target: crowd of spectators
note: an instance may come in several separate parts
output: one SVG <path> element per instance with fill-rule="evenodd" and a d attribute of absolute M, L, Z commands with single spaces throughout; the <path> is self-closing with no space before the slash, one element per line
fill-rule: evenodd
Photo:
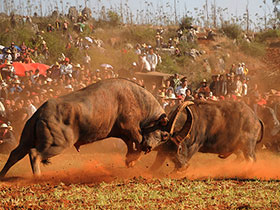
<path fill-rule="evenodd" d="M 41 54 L 47 58 L 49 55 L 47 44 L 43 37 L 44 31 L 37 32 L 36 42 L 40 43 L 38 48 L 32 49 L 26 46 L 24 42 L 19 46 L 12 42 L 11 45 L 3 49 L 0 58 L 0 63 L 5 64 L 0 70 L 0 122 L 0 144 L 4 143 L 2 135 L 12 138 L 14 133 L 16 139 L 18 139 L 25 123 L 33 114 L 46 100 L 60 96 L 85 87 L 98 81 L 118 76 L 113 67 L 109 65 L 102 66 L 98 69 L 91 69 L 91 58 L 86 51 L 91 47 L 82 38 L 72 39 L 71 35 L 66 33 L 68 29 L 68 22 L 56 20 L 54 24 L 47 24 L 46 33 L 50 33 L 56 30 L 63 30 L 69 42 L 67 48 L 74 46 L 79 48 L 85 50 L 84 62 L 81 64 L 73 64 L 69 58 L 64 57 L 49 67 L 45 74 L 40 74 L 39 69 L 25 71 L 25 76 L 21 77 L 17 75 L 12 62 L 33 63 Z M 157 98 L 167 113 L 176 105 L 184 101 L 203 100 L 211 100 L 215 101 L 224 100 L 246 100 L 250 94 L 254 96 L 253 104 L 266 104 L 265 98 L 258 91 L 257 85 L 252 87 L 248 86 L 248 70 L 244 62 L 237 65 L 232 65 L 227 74 L 221 75 L 212 75 L 212 81 L 208 81 L 204 78 L 198 87 L 193 87 L 188 78 L 175 74 L 166 80 L 161 85 L 154 83 L 149 91 Z M 136 55 L 138 55 L 138 61 L 134 62 L 133 65 L 135 71 L 146 72 L 156 71 L 157 67 L 162 61 L 160 54 L 161 48 L 165 47 L 179 52 L 178 45 L 182 36 L 182 31 L 178 31 L 177 37 L 170 39 L 164 44 L 162 36 L 163 30 L 159 29 L 157 33 L 155 45 L 143 44 L 137 44 L 135 50 Z M 143 79 L 136 78 L 133 72 L 128 78 L 144 87 L 149 87 Z M 194 31 L 190 30 L 187 38 L 192 40 Z M 83 25 L 79 24 L 78 30 L 82 33 Z M 83 23 L 83 18 L 77 23 Z M 33 22 L 29 17 L 28 23 Z"/>

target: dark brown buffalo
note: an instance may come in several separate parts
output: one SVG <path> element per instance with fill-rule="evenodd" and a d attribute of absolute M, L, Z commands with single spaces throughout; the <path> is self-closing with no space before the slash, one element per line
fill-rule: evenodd
<path fill-rule="evenodd" d="M 258 106 L 256 110 L 257 114 L 258 117 L 263 121 L 265 129 L 263 141 L 258 145 L 258 149 L 265 149 L 265 148 L 273 152 L 277 152 L 277 154 L 280 150 L 280 146 L 279 142 L 280 138 L 280 124 L 275 112 L 272 108 L 264 105 L 260 106 Z"/>
<path fill-rule="evenodd" d="M 44 103 L 30 119 L 26 123 L 21 136 L 19 145 L 12 151 L 6 164 L 0 173 L 2 178 L 12 166 L 28 154 L 34 174 L 40 175 L 40 162 L 47 163 L 49 158 L 59 154 L 65 149 L 74 145 L 78 151 L 81 145 L 90 143 L 110 137 L 116 137 L 120 138 L 126 143 L 128 150 L 126 157 L 126 165 L 131 167 L 140 156 L 141 152 L 141 143 L 143 136 L 157 131 L 161 129 L 161 123 L 165 122 L 165 115 L 164 111 L 158 102 L 149 91 L 130 81 L 123 79 L 111 79 L 98 82 L 85 88 L 60 97 L 56 99 L 51 99 Z"/>
<path fill-rule="evenodd" d="M 174 161 L 176 170 L 181 169 L 186 167 L 188 162 L 193 155 L 197 152 L 218 154 L 220 158 L 226 158 L 232 154 L 242 152 L 246 160 L 256 161 L 255 151 L 256 143 L 262 139 L 263 133 L 263 124 L 251 109 L 245 103 L 241 102 L 226 101 L 212 102 L 194 101 L 196 102 L 185 102 L 177 107 L 169 116 L 170 121 L 167 129 L 170 133 L 170 137 L 171 141 L 167 141 L 164 145 L 161 138 L 153 133 L 149 134 L 143 145 L 147 152 L 159 146 L 156 161 L 152 168 L 153 169 L 157 169 L 164 161 L 167 156 L 171 158 Z"/>

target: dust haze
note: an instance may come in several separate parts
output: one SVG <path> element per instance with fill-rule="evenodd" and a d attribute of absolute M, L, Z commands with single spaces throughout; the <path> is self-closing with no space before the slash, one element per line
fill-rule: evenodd
<path fill-rule="evenodd" d="M 126 168 L 125 163 L 126 145 L 120 140 L 116 139 L 109 139 L 81 147 L 81 152 L 79 153 L 73 148 L 68 149 L 62 154 L 51 159 L 51 164 L 42 168 L 42 177 L 33 177 L 28 156 L 21 160 L 11 169 L 2 183 L 4 185 L 16 185 L 20 186 L 34 184 L 57 184 L 61 183 L 70 184 L 97 184 L 103 182 L 111 182 L 129 179 L 140 176 L 147 179 L 158 178 L 172 178 L 176 179 L 187 178 L 192 180 L 197 179 L 237 179 L 259 179 L 264 180 L 279 179 L 280 171 L 280 156 L 266 151 L 261 152 L 257 152 L 257 162 L 254 164 L 249 164 L 245 162 L 237 162 L 234 155 L 224 160 L 219 158 L 214 154 L 208 154 L 196 153 L 190 161 L 190 166 L 185 172 L 172 173 L 174 166 L 171 161 L 166 160 L 163 166 L 156 172 L 152 172 L 148 169 L 152 164 L 155 158 L 156 152 L 152 152 L 142 157 L 133 168 Z M 7 155 L 1 155 L 1 168 L 9 156 Z"/>

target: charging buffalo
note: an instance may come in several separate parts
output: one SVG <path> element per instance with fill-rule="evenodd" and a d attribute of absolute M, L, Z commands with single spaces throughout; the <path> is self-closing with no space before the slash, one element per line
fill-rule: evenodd
<path fill-rule="evenodd" d="M 171 141 L 164 142 L 153 133 L 150 134 L 149 139 L 145 140 L 143 145 L 146 151 L 149 151 L 159 146 L 156 150 L 158 151 L 155 163 L 153 164 L 152 169 L 156 169 L 159 168 L 167 157 L 171 158 L 175 164 L 175 170 L 184 169 L 186 168 L 191 157 L 197 152 L 218 154 L 219 158 L 226 158 L 232 154 L 242 152 L 245 159 L 254 161 L 256 160 L 255 151 L 256 143 L 262 140 L 263 132 L 263 124 L 249 107 L 244 102 L 224 101 L 215 102 L 209 101 L 197 101 L 193 102 L 185 102 L 177 107 L 176 109 L 169 114 L 169 119 L 170 119 L 167 130 L 169 131 Z"/>
<path fill-rule="evenodd" d="M 126 156 L 126 166 L 132 166 L 142 153 L 141 148 L 142 137 L 154 132 L 160 132 L 162 136 L 167 136 L 165 131 L 160 131 L 166 125 L 166 116 L 164 111 L 158 102 L 150 92 L 133 82 L 123 79 L 109 79 L 91 85 L 85 88 L 57 98 L 49 100 L 42 105 L 26 123 L 21 136 L 19 145 L 12 151 L 4 167 L 0 173 L 2 178 L 12 166 L 28 154 L 30 159 L 33 174 L 40 175 L 40 162 L 44 163 L 48 163 L 50 158 L 61 153 L 65 149 L 74 145 L 79 152 L 80 146 L 110 137 L 116 137 L 120 138 L 126 143 L 128 150 Z"/>

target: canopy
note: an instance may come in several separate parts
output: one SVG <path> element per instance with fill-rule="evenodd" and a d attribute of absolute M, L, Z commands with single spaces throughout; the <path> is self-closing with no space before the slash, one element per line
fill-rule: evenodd
<path fill-rule="evenodd" d="M 39 63 L 31 63 L 30 65 L 36 69 L 39 69 L 40 73 L 41 74 L 45 75 L 47 70 L 48 69 L 51 67 L 45 64 Z"/>
<path fill-rule="evenodd" d="M 15 74 L 19 76 L 25 76 L 25 71 L 33 70 L 34 71 L 39 68 L 40 74 L 46 75 L 46 70 L 51 67 L 47 65 L 39 63 L 32 63 L 28 64 L 17 62 L 13 62 L 12 65 L 13 65 L 15 70 Z M 2 64 L 0 67 L 1 68 L 6 66 L 6 64 Z"/>

